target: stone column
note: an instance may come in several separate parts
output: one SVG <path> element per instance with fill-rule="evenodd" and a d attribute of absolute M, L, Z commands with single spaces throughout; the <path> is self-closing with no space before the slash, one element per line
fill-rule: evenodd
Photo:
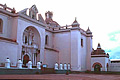
<path fill-rule="evenodd" d="M 30 60 L 28 63 L 28 69 L 32 69 L 32 62 Z"/>
<path fill-rule="evenodd" d="M 18 61 L 18 63 L 17 67 L 21 69 L 22 67 L 22 62 L 20 58 Z"/>
<path fill-rule="evenodd" d="M 8 57 L 5 62 L 5 68 L 10 68 L 10 61 Z"/>

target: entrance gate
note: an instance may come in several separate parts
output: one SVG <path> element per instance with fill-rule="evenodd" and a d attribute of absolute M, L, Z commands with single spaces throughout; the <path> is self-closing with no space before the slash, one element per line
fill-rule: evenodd
<path fill-rule="evenodd" d="M 29 60 L 29 56 L 27 55 L 26 54 L 23 58 L 23 63 L 25 67 L 26 65 L 27 64 Z"/>
<path fill-rule="evenodd" d="M 99 64 L 96 64 L 94 67 L 94 71 L 99 72 L 97 71 L 101 71 L 101 68 Z"/>

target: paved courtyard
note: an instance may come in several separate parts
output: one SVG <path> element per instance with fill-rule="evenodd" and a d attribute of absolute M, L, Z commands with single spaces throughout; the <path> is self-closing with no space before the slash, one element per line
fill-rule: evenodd
<path fill-rule="evenodd" d="M 120 75 L 113 75 L 109 74 L 111 75 L 105 74 L 85 74 L 81 73 L 83 74 L 71 74 L 67 75 L 63 74 L 47 74 L 33 75 L 0 75 L 0 79 L 18 79 L 16 80 L 21 79 L 27 79 L 30 80 L 28 79 L 32 80 L 36 80 L 34 79 L 41 80 L 120 80 Z"/>

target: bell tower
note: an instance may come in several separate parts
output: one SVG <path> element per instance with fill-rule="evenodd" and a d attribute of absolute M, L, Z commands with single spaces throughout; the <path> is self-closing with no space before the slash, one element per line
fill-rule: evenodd
<path fill-rule="evenodd" d="M 86 41 L 87 45 L 87 50 L 86 48 L 87 53 L 86 58 L 86 62 L 87 70 L 91 71 L 91 58 L 92 46 L 92 37 L 93 37 L 92 33 L 89 28 L 89 26 L 86 32 L 87 36 L 87 43 Z"/>
<path fill-rule="evenodd" d="M 37 19 L 37 15 L 38 11 L 36 7 L 36 5 L 33 5 L 29 10 L 29 16 L 33 19 Z"/>
<path fill-rule="evenodd" d="M 53 13 L 49 11 L 45 13 L 45 17 L 48 18 L 52 19 L 53 15 Z"/>

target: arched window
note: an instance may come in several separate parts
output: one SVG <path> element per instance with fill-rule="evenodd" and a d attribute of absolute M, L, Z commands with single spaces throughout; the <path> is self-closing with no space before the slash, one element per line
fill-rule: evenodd
<path fill-rule="evenodd" d="M 81 39 L 81 45 L 83 48 L 83 39 Z"/>
<path fill-rule="evenodd" d="M 4 32 L 3 31 L 3 21 L 4 20 L 0 19 L 0 33 Z"/>
<path fill-rule="evenodd" d="M 48 35 L 46 35 L 45 38 L 45 45 L 48 45 Z"/>

